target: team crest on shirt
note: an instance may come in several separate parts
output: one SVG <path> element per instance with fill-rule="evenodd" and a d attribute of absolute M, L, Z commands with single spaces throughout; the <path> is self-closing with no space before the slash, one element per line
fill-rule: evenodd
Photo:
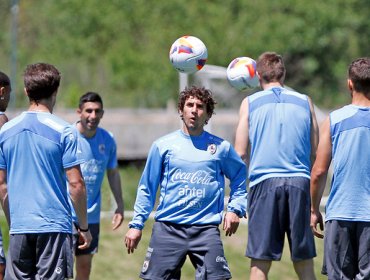
<path fill-rule="evenodd" d="M 74 139 L 75 139 L 73 134 L 71 132 L 68 136 L 70 141 L 74 141 Z"/>
<path fill-rule="evenodd" d="M 212 153 L 212 155 L 216 153 L 217 148 L 216 144 L 209 144 L 207 150 L 211 155 Z"/>
<path fill-rule="evenodd" d="M 142 267 L 142 273 L 145 273 L 147 270 L 149 266 L 149 260 L 145 260 Z"/>
<path fill-rule="evenodd" d="M 100 144 L 99 147 L 99 151 L 101 154 L 105 154 L 105 145 L 104 144 Z"/>

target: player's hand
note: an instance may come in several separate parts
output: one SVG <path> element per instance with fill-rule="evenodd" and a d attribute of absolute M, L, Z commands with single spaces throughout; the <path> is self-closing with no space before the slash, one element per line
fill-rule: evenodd
<path fill-rule="evenodd" d="M 314 235 L 317 237 L 322 239 L 324 236 L 322 232 L 323 232 L 324 228 L 323 219 L 321 213 L 318 211 L 311 211 L 311 220 L 310 225 Z M 319 224 L 320 232 L 317 228 L 317 224 Z"/>
<path fill-rule="evenodd" d="M 115 230 L 119 227 L 120 227 L 124 219 L 124 216 L 122 212 L 118 212 L 117 209 L 114 215 L 113 214 L 112 223 L 112 229 Z"/>
<path fill-rule="evenodd" d="M 236 214 L 232 212 L 227 212 L 224 217 L 223 230 L 227 231 L 226 232 L 225 234 L 226 236 L 230 236 L 235 233 L 236 233 L 237 230 L 239 225 L 240 219 L 237 214 Z"/>
<path fill-rule="evenodd" d="M 77 247 L 80 249 L 86 249 L 90 246 L 92 239 L 92 237 L 89 229 L 87 232 L 83 232 L 79 231 L 79 244 L 81 244 Z"/>
<path fill-rule="evenodd" d="M 141 239 L 142 235 L 142 230 L 132 228 L 128 230 L 128 231 L 126 234 L 124 241 L 125 241 L 125 245 L 127 249 L 128 254 L 133 253 L 134 251 L 137 247 Z"/>

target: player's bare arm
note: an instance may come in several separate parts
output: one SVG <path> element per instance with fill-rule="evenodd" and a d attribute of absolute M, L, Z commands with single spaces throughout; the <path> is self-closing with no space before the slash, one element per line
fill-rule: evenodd
<path fill-rule="evenodd" d="M 317 121 L 316 115 L 315 113 L 313 104 L 310 98 L 308 98 L 309 106 L 310 106 L 311 118 L 311 156 L 310 154 L 311 162 L 311 167 L 312 167 L 316 158 L 316 153 L 318 145 L 319 139 L 319 127 Z"/>
<path fill-rule="evenodd" d="M 311 197 L 311 227 L 313 232 L 315 236 L 319 238 L 323 238 L 323 234 L 317 229 L 317 225 L 319 224 L 321 232 L 324 228 L 324 225 L 322 216 L 319 209 L 322 196 L 325 188 L 328 171 L 332 157 L 331 152 L 332 144 L 331 146 L 330 131 L 330 122 L 328 117 L 324 122 L 321 128 L 320 140 L 317 151 L 317 156 L 311 174 L 311 183 L 310 187 Z"/>
<path fill-rule="evenodd" d="M 89 247 L 92 239 L 91 233 L 88 229 L 87 212 L 87 206 L 86 189 L 85 185 L 79 165 L 77 165 L 70 168 L 66 169 L 66 173 L 69 184 L 69 191 L 72 203 L 75 210 L 77 216 L 80 229 L 79 233 L 81 238 L 83 242 L 79 247 L 80 249 L 84 249 Z"/>
<path fill-rule="evenodd" d="M 8 204 L 8 196 L 6 180 L 6 172 L 4 169 L 0 169 L 0 193 L 1 205 L 5 214 L 7 221 L 8 225 L 10 225 L 10 224 L 9 205 Z"/>
<path fill-rule="evenodd" d="M 119 171 L 116 167 L 115 169 L 108 169 L 107 172 L 108 181 L 114 198 L 116 202 L 117 206 L 117 207 L 113 216 L 112 223 L 112 229 L 115 230 L 121 225 L 124 219 L 124 205 L 122 195 L 121 181 Z"/>
<path fill-rule="evenodd" d="M 236 152 L 240 155 L 243 160 L 247 165 L 249 164 L 248 151 L 249 140 L 248 136 L 249 132 L 249 125 L 248 121 L 249 115 L 249 107 L 247 98 L 245 98 L 242 102 L 242 103 L 240 107 L 239 117 L 239 121 L 237 126 L 235 140 L 235 148 Z"/>

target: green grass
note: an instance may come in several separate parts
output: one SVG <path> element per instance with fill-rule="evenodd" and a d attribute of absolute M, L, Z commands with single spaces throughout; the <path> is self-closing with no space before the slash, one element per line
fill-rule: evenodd
<path fill-rule="evenodd" d="M 94 258 L 92 274 L 91 280 L 106 279 L 121 279 L 130 280 L 137 279 L 143 262 L 151 234 L 152 220 L 147 222 L 143 232 L 143 236 L 138 248 L 134 253 L 129 255 L 125 249 L 124 244 L 124 236 L 127 230 L 127 224 L 128 220 L 125 221 L 121 228 L 113 232 L 109 220 L 105 219 L 102 222 L 99 252 Z M 225 252 L 234 280 L 248 279 L 250 262 L 248 258 L 244 257 L 247 239 L 247 224 L 242 224 L 235 235 L 231 237 L 222 236 L 224 244 Z M 273 262 L 269 277 L 270 280 L 292 280 L 297 278 L 290 260 L 289 250 L 287 245 L 284 250 L 283 259 L 279 262 Z M 314 259 L 317 279 L 327 279 L 320 274 L 323 246 L 322 240 L 316 239 L 318 257 Z M 182 271 L 182 279 L 186 280 L 194 279 L 194 270 L 190 262 L 187 260 Z"/>
<path fill-rule="evenodd" d="M 116 280 L 121 279 L 126 280 L 137 279 L 143 262 L 151 234 L 152 220 L 147 222 L 143 232 L 143 236 L 138 248 L 134 254 L 128 254 L 124 245 L 124 236 L 127 230 L 128 216 L 121 227 L 113 232 L 111 228 L 110 218 L 102 219 L 99 251 L 94 258 L 91 279 L 92 280 L 104 279 L 109 280 Z M 248 258 L 244 257 L 247 239 L 247 224 L 241 224 L 236 234 L 231 237 L 222 236 L 224 244 L 225 252 L 234 280 L 249 279 L 249 270 L 250 262 Z M 138 181 L 141 175 L 142 167 L 130 165 L 120 170 L 121 176 L 126 210 L 132 210 L 136 194 L 136 190 Z M 273 262 L 269 277 L 270 280 L 292 280 L 297 278 L 290 260 L 289 248 L 285 245 L 284 252 L 281 262 Z M 316 239 L 316 244 L 318 257 L 314 258 L 315 266 L 315 272 L 318 280 L 327 279 L 320 274 L 323 251 L 323 241 Z M 103 201 L 102 206 L 103 210 L 107 211 L 112 209 L 112 198 L 106 179 L 102 189 L 102 197 Z M 194 279 L 194 270 L 190 262 L 187 260 L 182 271 L 182 280 Z M 8 229 L 3 214 L 0 218 L 0 222 L 3 233 L 5 249 L 7 249 L 8 243 Z"/>
<path fill-rule="evenodd" d="M 101 235 L 99 252 L 94 258 L 92 274 L 91 280 L 106 279 L 124 279 L 126 280 L 137 279 L 143 262 L 151 234 L 152 220 L 147 222 L 143 232 L 143 236 L 138 248 L 134 254 L 128 255 L 124 245 L 124 236 L 127 230 L 128 217 L 127 216 L 122 226 L 116 232 L 111 231 L 110 219 L 102 220 Z M 225 252 L 234 280 L 249 279 L 249 272 L 250 260 L 244 256 L 247 242 L 247 224 L 242 224 L 235 235 L 231 237 L 222 237 L 224 242 Z M 138 166 L 130 165 L 121 169 L 121 173 L 123 192 L 125 203 L 125 209 L 129 210 L 133 209 L 138 181 L 141 175 L 142 167 Z M 290 280 L 297 279 L 290 258 L 289 249 L 286 244 L 281 262 L 273 262 L 269 277 L 270 280 Z M 315 266 L 315 273 L 318 280 L 327 279 L 320 274 L 323 251 L 323 240 L 316 239 L 317 256 L 314 260 Z M 182 280 L 194 279 L 194 270 L 189 260 L 185 262 L 182 272 Z M 107 210 L 111 209 L 111 197 L 109 193 L 109 187 L 104 183 L 103 190 L 103 208 Z"/>

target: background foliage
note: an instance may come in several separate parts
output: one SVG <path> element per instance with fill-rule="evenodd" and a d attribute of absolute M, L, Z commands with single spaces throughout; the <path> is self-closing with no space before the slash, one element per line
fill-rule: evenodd
<path fill-rule="evenodd" d="M 21 107 L 26 105 L 22 91 L 22 72 L 27 64 L 43 61 L 55 64 L 62 71 L 63 79 L 58 106 L 75 107 L 79 95 L 88 90 L 98 91 L 104 96 L 108 107 L 165 107 L 168 101 L 176 98 L 178 90 L 178 74 L 169 63 L 168 50 L 173 41 L 183 35 L 190 34 L 201 38 L 207 46 L 209 54 L 208 64 L 227 66 L 232 59 L 238 56 L 249 56 L 255 58 L 264 51 L 270 50 L 283 54 L 288 71 L 286 83 L 292 87 L 310 95 L 316 104 L 329 108 L 336 107 L 348 101 L 345 78 L 347 66 L 354 58 L 369 55 L 370 23 L 368 16 L 370 0 L 316 0 L 308 1 L 300 0 L 258 1 L 236 0 L 231 1 L 215 0 L 170 0 L 60 0 L 56 1 L 42 0 L 19 0 L 17 55 L 17 73 L 15 106 Z M 2 0 L 0 4 L 0 48 L 0 69 L 9 73 L 11 52 L 11 0 Z"/>

